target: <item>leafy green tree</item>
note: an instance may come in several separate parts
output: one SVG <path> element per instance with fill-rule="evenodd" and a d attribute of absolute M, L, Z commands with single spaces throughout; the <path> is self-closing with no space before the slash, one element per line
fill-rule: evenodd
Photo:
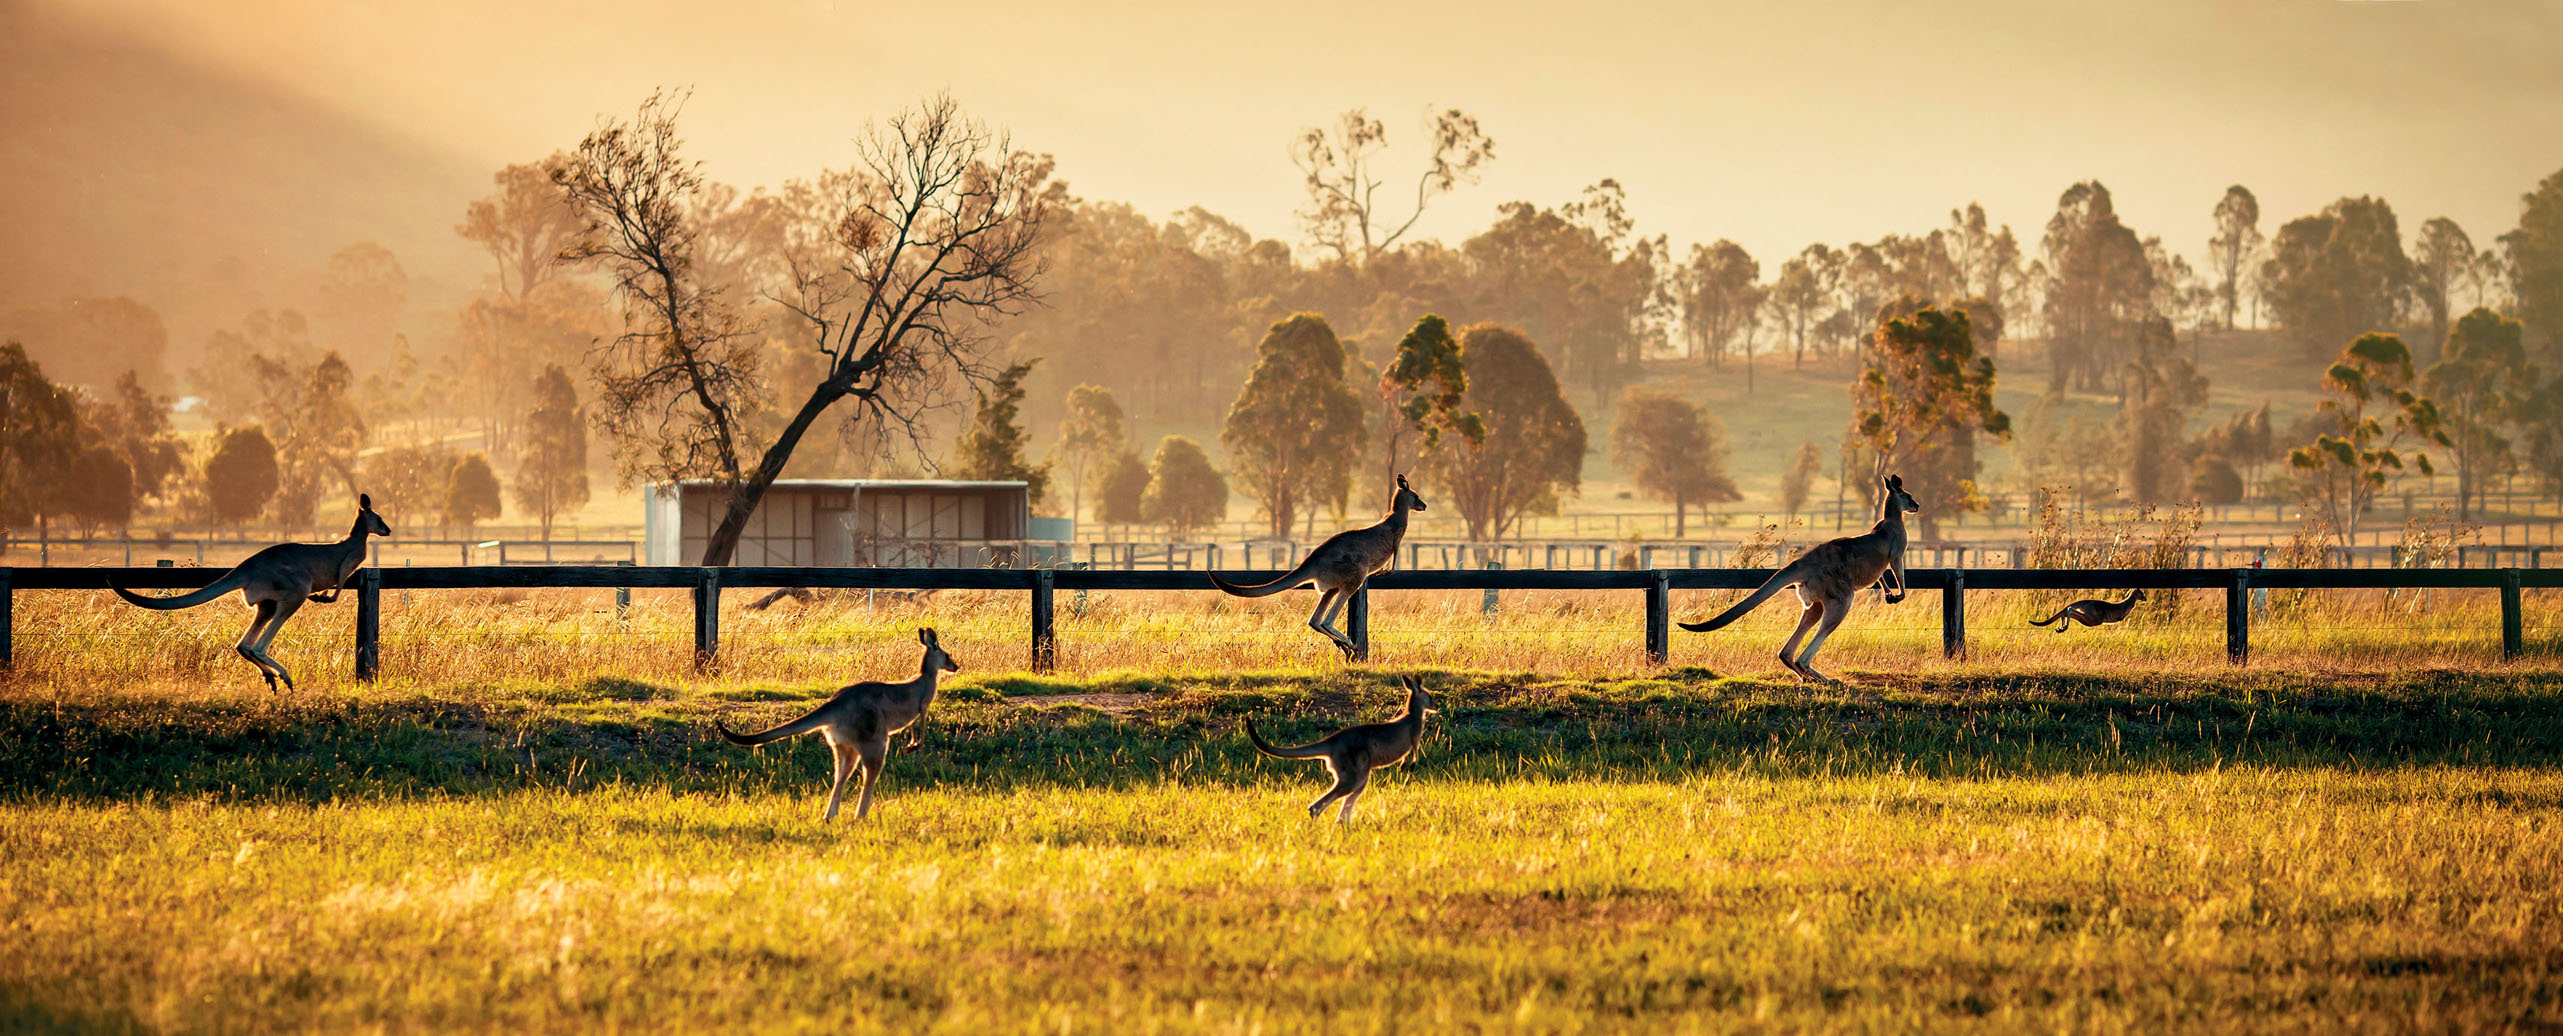
<path fill-rule="evenodd" d="M 2305 473 L 2308 500 L 2323 507 L 2332 524 L 2345 538 L 2355 536 L 2359 522 L 2376 495 L 2410 463 L 2426 475 L 2435 474 L 2429 456 L 2417 448 L 2427 444 L 2451 445 L 2434 402 L 2410 390 L 2416 378 L 2408 348 L 2398 336 L 2388 333 L 2367 333 L 2353 340 L 2326 373 L 2323 387 L 2332 397 L 2319 404 L 2317 417 L 2332 429 L 2318 434 L 2314 442 L 2289 451 L 2290 466 Z"/>
<path fill-rule="evenodd" d="M 2011 418 L 1994 404 L 1995 369 L 1992 360 L 1978 356 L 1966 311 L 1924 306 L 1905 316 L 1890 318 L 1871 337 L 1862 372 L 1851 388 L 1854 411 L 1851 433 L 1888 473 L 1901 474 L 1909 490 L 1927 504 L 1917 517 L 1924 539 L 1934 538 L 1942 516 L 1983 509 L 1976 485 L 1979 463 L 1975 449 L 1980 435 L 2007 442 L 2011 434 Z"/>
<path fill-rule="evenodd" d="M 1141 505 L 1143 520 L 1162 523 L 1178 537 L 1218 522 L 1224 516 L 1228 498 L 1227 480 L 1213 467 L 1206 452 L 1197 442 L 1185 436 L 1171 435 L 1162 439 L 1151 462 Z"/>
<path fill-rule="evenodd" d="M 1802 442 L 1784 471 L 1780 483 L 1780 504 L 1792 518 L 1805 508 L 1815 481 L 1822 471 L 1824 451 L 1812 442 Z"/>
<path fill-rule="evenodd" d="M 1124 447 L 1103 470 L 1098 480 L 1098 521 L 1113 524 L 1129 524 L 1145 521 L 1145 495 L 1150 479 L 1149 467 L 1134 452 Z"/>
<path fill-rule="evenodd" d="M 2395 215 L 2386 201 L 2370 197 L 2341 198 L 2317 214 L 2289 221 L 2277 232 L 2260 273 L 2261 293 L 2278 325 L 2312 355 L 2360 335 L 2389 328 L 2412 295 L 2415 281 L 2412 265 L 2403 250 Z"/>
<path fill-rule="evenodd" d="M 1698 405 L 1663 390 L 1645 386 L 1632 386 L 1624 391 L 1613 411 L 1612 442 L 1613 466 L 1629 474 L 1642 493 L 1672 503 L 1676 514 L 1675 537 L 1685 536 L 1688 507 L 1741 500 L 1743 496 L 1725 470 L 1728 451 L 1722 422 Z"/>
<path fill-rule="evenodd" d="M 1097 469 L 1098 462 L 1110 462 L 1128 450 L 1124 412 L 1110 389 L 1091 384 L 1081 384 L 1071 389 L 1067 397 L 1068 415 L 1061 421 L 1054 453 L 1057 462 L 1064 465 L 1071 492 L 1070 517 L 1082 517 L 1082 493 L 1110 468 Z"/>
<path fill-rule="evenodd" d="M 566 370 L 556 364 L 547 366 L 533 388 L 534 406 L 526 421 L 526 433 L 513 487 L 520 512 L 534 514 L 541 525 L 543 538 L 549 540 L 557 515 L 574 512 L 589 500 L 587 472 L 587 430 L 574 387 Z"/>
<path fill-rule="evenodd" d="M 2438 404 L 2456 468 L 2459 520 L 2468 517 L 2485 474 L 2503 467 L 2511 452 L 2511 441 L 2502 434 L 2503 427 L 2530 408 L 2529 396 L 2540 380 L 2535 366 L 2527 363 L 2521 322 L 2479 307 L 2457 320 L 2447 336 L 2442 358 L 2425 372 L 2424 387 Z"/>
<path fill-rule="evenodd" d="M 1461 335 L 1461 362 L 1469 374 L 1464 404 L 1484 419 L 1485 435 L 1478 443 L 1447 440 L 1424 457 L 1423 472 L 1450 500 L 1465 521 L 1471 540 L 1483 542 L 1508 536 L 1524 515 L 1555 513 L 1561 495 L 1577 491 L 1588 440 L 1583 422 L 1565 399 L 1552 369 L 1536 343 L 1518 331 L 1488 323 L 1468 327 Z"/>
<path fill-rule="evenodd" d="M 464 455 L 456 461 L 447 478 L 441 515 L 446 524 L 463 526 L 467 539 L 474 525 L 481 521 L 497 518 L 501 513 L 501 489 L 498 481 L 484 454 L 475 452 Z"/>
<path fill-rule="evenodd" d="M 2244 281 L 2243 276 L 2265 239 L 2259 229 L 2260 210 L 2255 195 L 2241 184 L 2228 187 L 2213 211 L 2215 233 L 2209 240 L 2209 263 L 2215 302 L 2221 312 L 2221 325 L 2230 331 L 2234 326 Z"/>
<path fill-rule="evenodd" d="M 978 406 L 970 425 L 958 441 L 954 474 L 959 478 L 993 480 L 1018 480 L 1025 481 L 1034 507 L 1044 506 L 1050 478 L 1051 463 L 1031 464 L 1025 456 L 1028 437 L 1019 420 L 1020 405 L 1026 394 L 1022 382 L 1038 361 L 1026 361 L 1008 365 L 978 392 Z"/>
<path fill-rule="evenodd" d="M 0 346 L 0 523 L 40 522 L 46 513 L 60 513 L 54 500 L 79 450 L 80 425 L 75 396 L 49 380 L 21 344 L 12 341 Z"/>
<path fill-rule="evenodd" d="M 1473 444 L 1482 441 L 1485 431 L 1482 417 L 1463 408 L 1467 382 L 1458 342 L 1441 316 L 1427 314 L 1400 340 L 1389 366 L 1381 375 L 1378 393 L 1388 413 L 1382 447 L 1387 460 L 1386 478 L 1403 473 L 1414 459 L 1401 448 L 1410 433 L 1418 437 L 1417 453 L 1436 449 L 1447 431 Z"/>
<path fill-rule="evenodd" d="M 217 521 L 234 525 L 244 524 L 263 512 L 276 493 L 280 482 L 280 469 L 274 445 L 261 428 L 253 425 L 218 432 L 218 445 L 203 469 L 205 497 Z"/>
<path fill-rule="evenodd" d="M 2536 189 L 2522 196 L 2522 210 L 2518 227 L 2499 238 L 2507 257 L 2506 265 L 2510 288 L 2523 324 L 2543 343 L 2545 356 L 2563 352 L 2563 169 L 2541 180 Z"/>
<path fill-rule="evenodd" d="M 1272 537 L 1287 539 L 1304 503 L 1343 498 L 1362 429 L 1362 403 L 1345 379 L 1346 351 L 1323 317 L 1302 312 L 1273 325 L 1257 346 L 1257 361 L 1231 408 L 1221 432 L 1240 491 L 1262 504 Z"/>
<path fill-rule="evenodd" d="M 277 446 L 282 481 L 273 504 L 278 521 L 289 526 L 307 526 L 325 481 L 334 480 L 351 496 L 360 490 L 355 473 L 356 457 L 366 439 L 366 426 L 350 394 L 355 382 L 349 365 L 332 349 L 309 368 L 299 370 L 266 356 L 252 357 L 262 381 L 270 386 L 259 411 Z"/>

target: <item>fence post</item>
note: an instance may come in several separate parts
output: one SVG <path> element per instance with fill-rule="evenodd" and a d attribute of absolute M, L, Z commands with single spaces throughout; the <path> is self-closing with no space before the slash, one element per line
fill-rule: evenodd
<path fill-rule="evenodd" d="M 1033 573 L 1030 607 L 1031 662 L 1034 672 L 1049 673 L 1055 668 L 1054 594 L 1055 574 L 1051 569 L 1040 569 Z"/>
<path fill-rule="evenodd" d="M 2521 597 L 2521 574 L 2518 568 L 2504 568 L 2502 572 L 2501 596 L 2503 656 L 2505 660 L 2515 659 L 2523 655 L 2523 619 Z"/>
<path fill-rule="evenodd" d="M 1948 581 L 1942 592 L 1941 622 L 1944 657 L 1954 660 L 1964 659 L 1966 655 L 1966 637 L 1963 590 L 1963 569 L 1950 569 Z"/>
<path fill-rule="evenodd" d="M 717 651 L 721 587 L 717 568 L 707 566 L 699 569 L 700 581 L 694 589 L 694 609 L 695 661 L 698 668 L 708 667 L 714 662 Z"/>
<path fill-rule="evenodd" d="M 616 588 L 615 616 L 618 622 L 624 622 L 628 617 L 628 613 L 631 597 L 631 587 L 627 584 Z M 618 567 L 634 567 L 634 562 L 627 560 L 614 563 Z"/>
<path fill-rule="evenodd" d="M 358 594 L 355 630 L 355 676 L 359 681 L 372 682 L 377 678 L 379 671 L 379 654 L 381 598 L 381 569 L 368 566 L 358 573 Z"/>
<path fill-rule="evenodd" d="M 1669 660 L 1669 578 L 1665 570 L 1650 570 L 1650 580 L 1646 592 L 1646 618 L 1645 641 L 1647 657 L 1651 664 L 1662 665 Z"/>
<path fill-rule="evenodd" d="M 1369 627 L 1369 607 L 1366 582 L 1354 590 L 1347 603 L 1345 622 L 1347 638 L 1353 642 L 1354 648 L 1352 661 L 1368 661 L 1370 648 Z"/>
<path fill-rule="evenodd" d="M 13 569 L 0 566 L 0 668 L 8 668 L 14 665 L 14 610 Z"/>
<path fill-rule="evenodd" d="M 2226 599 L 2227 648 L 2229 663 L 2239 666 L 2247 664 L 2249 651 L 2250 579 L 2251 569 L 2234 569 L 2231 585 L 2227 588 Z"/>

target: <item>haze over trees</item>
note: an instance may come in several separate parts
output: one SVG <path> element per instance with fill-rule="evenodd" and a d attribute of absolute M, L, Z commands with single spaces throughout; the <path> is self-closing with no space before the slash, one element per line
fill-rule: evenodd
<path fill-rule="evenodd" d="M 537 519 L 544 539 L 550 540 L 555 520 L 584 506 L 590 496 L 587 475 L 587 430 L 573 384 L 562 366 L 547 366 L 533 389 L 534 408 L 526 420 L 527 432 L 513 487 L 519 511 Z"/>
<path fill-rule="evenodd" d="M 1661 390 L 1635 385 L 1625 391 L 1616 409 L 1611 433 L 1613 465 L 1630 476 L 1642 492 L 1674 505 L 1675 537 L 1684 535 L 1689 507 L 1737 501 L 1743 496 L 1725 470 L 1728 451 L 1722 422 L 1702 407 Z"/>
<path fill-rule="evenodd" d="M 1228 499 L 1228 481 L 1213 466 L 1208 455 L 1196 441 L 1181 435 L 1169 435 L 1160 442 L 1148 470 L 1140 505 L 1140 519 L 1163 524 L 1178 538 L 1214 524 L 1224 516 Z"/>

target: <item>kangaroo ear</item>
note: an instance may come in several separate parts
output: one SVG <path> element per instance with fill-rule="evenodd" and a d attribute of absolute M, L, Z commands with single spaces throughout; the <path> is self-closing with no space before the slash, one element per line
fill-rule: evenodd
<path fill-rule="evenodd" d="M 935 645 L 937 640 L 935 631 L 929 627 L 921 627 L 918 631 L 918 638 L 921 644 L 931 647 Z"/>
<path fill-rule="evenodd" d="M 373 509 L 369 494 L 360 493 L 360 509 L 369 511 Z"/>
<path fill-rule="evenodd" d="M 1395 475 L 1395 480 L 1398 487 L 1402 489 L 1409 488 L 1406 475 L 1402 474 Z"/>

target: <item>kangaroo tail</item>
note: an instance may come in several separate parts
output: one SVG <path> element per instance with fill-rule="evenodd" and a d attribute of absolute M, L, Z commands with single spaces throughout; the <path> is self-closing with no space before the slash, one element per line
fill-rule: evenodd
<path fill-rule="evenodd" d="M 1282 576 L 1268 583 L 1256 585 L 1241 585 L 1224 579 L 1214 572 L 1209 574 L 1209 578 L 1217 588 L 1232 596 L 1258 598 L 1293 589 L 1308 582 L 1310 578 L 1308 574 L 1316 557 L 1313 551 L 1311 556 Z"/>
<path fill-rule="evenodd" d="M 821 714 L 822 710 L 815 709 L 801 717 L 763 731 L 744 734 L 733 731 L 716 719 L 715 726 L 721 735 L 732 744 L 754 747 L 817 730 L 825 724 Z"/>
<path fill-rule="evenodd" d="M 1696 632 L 1706 632 L 1722 628 L 1760 605 L 1781 590 L 1803 579 L 1802 566 L 1805 562 L 1803 558 L 1778 570 L 1773 576 L 1746 598 L 1724 612 L 1708 620 L 1697 623 L 1678 623 L 1682 628 Z"/>
<path fill-rule="evenodd" d="M 1324 754 L 1317 744 L 1294 747 L 1278 747 L 1263 739 L 1253 725 L 1251 718 L 1244 720 L 1245 732 L 1257 750 L 1267 756 L 1290 759 L 1315 757 Z"/>
<path fill-rule="evenodd" d="M 2033 620 L 2031 626 L 2044 627 L 2063 619 L 2070 609 L 2062 609 L 2045 619 Z"/>
<path fill-rule="evenodd" d="M 247 577 L 236 567 L 202 588 L 185 594 L 171 597 L 155 597 L 139 594 L 110 582 L 110 589 L 127 602 L 145 608 L 157 610 L 172 610 L 189 608 L 210 602 L 237 588 L 246 582 Z"/>

